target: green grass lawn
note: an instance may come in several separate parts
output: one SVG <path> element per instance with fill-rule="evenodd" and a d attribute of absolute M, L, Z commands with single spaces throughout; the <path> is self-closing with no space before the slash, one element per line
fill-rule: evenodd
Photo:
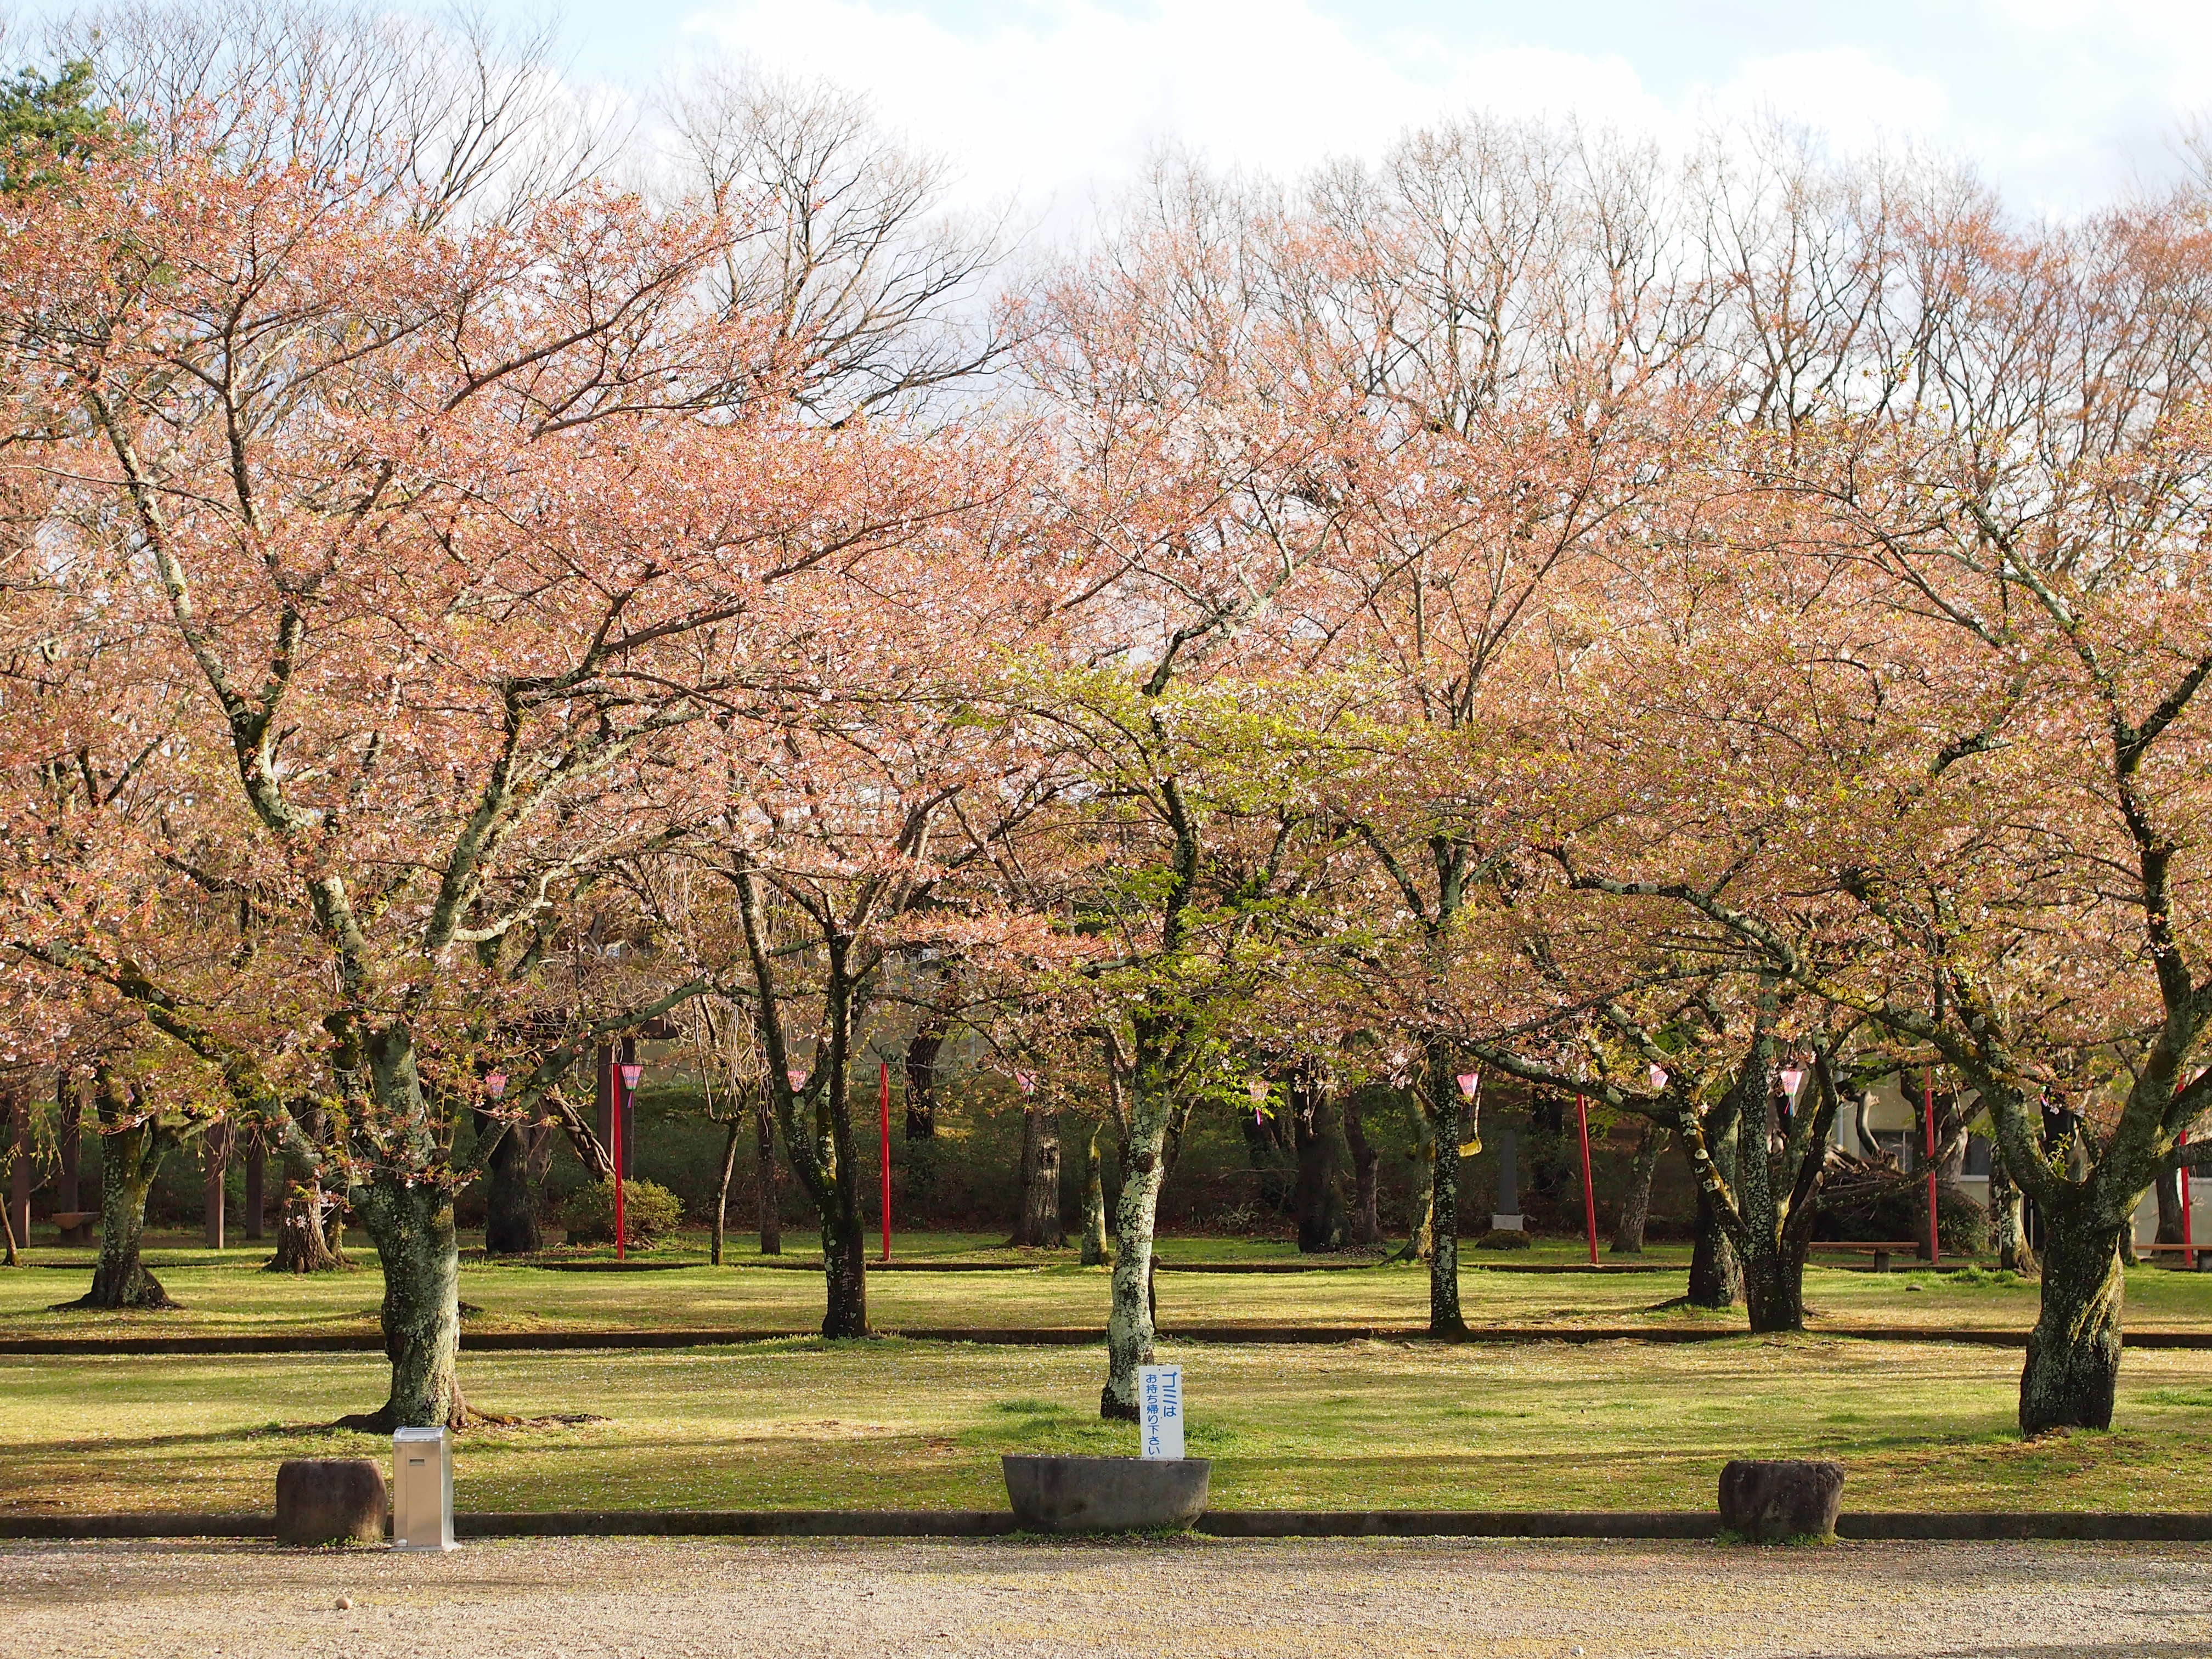
<path fill-rule="evenodd" d="M 1213 1456 L 1221 1506 L 1634 1508 L 1707 1506 L 1720 1464 L 1731 1455 L 1833 1455 L 1848 1467 L 1854 1508 L 2203 1508 L 2201 1455 L 2212 1430 L 2212 1352 L 2131 1351 L 2124 1373 L 2119 1430 L 2024 1446 L 2011 1438 L 2018 1352 L 1966 1345 L 1855 1342 L 1824 1334 L 1878 1323 L 2024 1330 L 2034 1317 L 2035 1287 L 1977 1270 L 1953 1275 L 1814 1266 L 1807 1279 L 1816 1334 L 1801 1339 L 1443 1348 L 1399 1340 L 1273 1347 L 1176 1343 L 1175 1329 L 1215 1322 L 1419 1328 L 1426 1319 L 1426 1270 L 1403 1265 L 1302 1274 L 1163 1273 L 1158 1284 L 1167 1357 L 1187 1366 L 1195 1453 Z M 1013 1449 L 1130 1450 L 1133 1431 L 1096 1421 L 1103 1358 L 1097 1348 L 790 1340 L 663 1352 L 495 1352 L 465 1356 L 464 1387 L 480 1407 L 528 1420 L 587 1414 L 605 1420 L 492 1428 L 463 1437 L 459 1500 L 464 1508 L 998 1506 L 997 1454 Z M 381 1443 L 316 1426 L 382 1401 L 386 1372 L 374 1354 L 204 1358 L 0 1358 L 0 1511 L 267 1508 L 276 1463 L 289 1455 L 378 1453 Z M 718 1270 L 689 1238 L 654 1257 L 677 1268 L 623 1274 L 467 1261 L 468 1330 L 807 1329 L 821 1315 L 819 1276 L 738 1253 Z M 185 1312 L 116 1317 L 46 1310 L 86 1282 L 89 1254 L 38 1247 L 26 1269 L 0 1273 L 0 1334 L 373 1331 L 381 1284 L 369 1251 L 356 1272 L 294 1279 L 258 1272 L 265 1246 L 210 1252 L 168 1239 L 150 1255 Z M 1064 1254 L 1023 1256 L 981 1237 L 902 1237 L 899 1260 L 1006 1261 L 1014 1271 L 881 1273 L 869 1287 L 878 1327 L 1098 1326 L 1106 1314 L 1107 1278 Z M 1655 1252 L 1661 1273 L 1589 1275 L 1487 1270 L 1574 1261 L 1571 1241 L 1498 1258 L 1471 1251 L 1462 1293 L 1472 1322 L 1527 1327 L 1741 1322 L 1661 1306 L 1681 1289 L 1681 1252 Z M 2132 1328 L 2212 1329 L 2212 1277 L 2145 1267 L 2128 1275 Z M 1166 1261 L 1294 1261 L 1289 1246 L 1261 1241 L 1169 1239 Z"/>
<path fill-rule="evenodd" d="M 822 1316 L 822 1283 L 796 1252 L 781 1269 L 764 1267 L 751 1252 L 733 1252 L 725 1267 L 708 1267 L 696 1238 L 640 1259 L 691 1265 L 640 1273 L 566 1272 L 504 1262 L 464 1261 L 462 1283 L 470 1331 L 702 1329 L 768 1332 L 810 1330 Z M 41 1246 L 28 1252 L 29 1267 L 0 1273 L 0 1334 L 67 1337 L 118 1332 L 278 1334 L 374 1329 L 382 1287 L 371 1251 L 356 1243 L 356 1272 L 298 1279 L 259 1272 L 266 1246 L 239 1247 L 218 1253 L 164 1240 L 149 1255 L 183 1312 L 123 1316 L 49 1312 L 50 1304 L 80 1293 L 90 1277 L 90 1253 Z M 871 1318 L 880 1329 L 979 1327 L 1098 1328 L 1106 1317 L 1106 1270 L 1077 1267 L 1073 1252 L 1015 1253 L 974 1235 L 901 1236 L 895 1261 L 1007 1262 L 1012 1272 L 878 1273 L 870 1278 Z M 1494 1270 L 1579 1260 L 1573 1243 L 1548 1243 L 1502 1257 L 1469 1250 L 1462 1281 L 1462 1307 L 1470 1323 L 1516 1327 L 1739 1323 L 1742 1314 L 1718 1316 L 1663 1305 L 1680 1292 L 1685 1258 L 1679 1249 L 1645 1258 L 1662 1272 L 1589 1274 Z M 1228 1323 L 1418 1328 L 1426 1324 L 1426 1267 L 1398 1263 L 1353 1270 L 1291 1273 L 1161 1273 L 1158 1287 L 1163 1328 Z M 1806 1291 L 1815 1330 L 1895 1324 L 2025 1331 L 2035 1318 L 2036 1287 L 1989 1273 L 1868 1272 L 1855 1264 L 1808 1268 Z M 2129 1273 L 2127 1322 L 2135 1330 L 2212 1330 L 2212 1276 L 2146 1266 Z M 1175 1238 L 1162 1243 L 1164 1261 L 1296 1261 L 1290 1245 L 1265 1241 Z"/>
<path fill-rule="evenodd" d="M 2117 1430 L 2022 1445 L 2010 1436 L 2018 1355 L 1960 1345 L 1873 1344 L 1815 1337 L 1678 1346 L 1624 1343 L 1453 1347 L 1391 1341 L 1279 1347 L 1168 1343 L 1162 1357 L 1186 1367 L 1193 1452 L 1215 1459 L 1214 1504 L 1225 1507 L 1710 1508 L 1719 1465 L 1733 1455 L 1827 1455 L 1846 1465 L 1850 1509 L 2203 1509 L 2203 1449 L 2212 1436 L 2212 1367 L 2203 1353 L 2147 1351 L 2127 1357 Z M 528 1419 L 588 1413 L 599 1420 L 471 1431 L 458 1443 L 457 1503 L 463 1509 L 1003 1507 L 996 1458 L 1005 1450 L 1133 1451 L 1134 1430 L 1096 1420 L 1103 1358 L 1096 1350 L 802 1340 L 662 1352 L 501 1353 L 465 1358 L 464 1385 L 477 1407 Z M 374 1355 L 253 1358 L 0 1359 L 0 1513 L 270 1508 L 276 1464 L 289 1455 L 387 1455 L 384 1441 L 315 1426 L 381 1401 L 386 1371 Z"/>

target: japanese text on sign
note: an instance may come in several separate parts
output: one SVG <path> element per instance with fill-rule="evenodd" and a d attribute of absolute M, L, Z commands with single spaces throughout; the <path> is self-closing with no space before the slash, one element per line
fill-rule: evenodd
<path fill-rule="evenodd" d="M 1146 1459 L 1181 1460 L 1185 1456 L 1185 1438 L 1180 1366 L 1139 1366 L 1138 1371 L 1141 1417 L 1141 1456 Z"/>

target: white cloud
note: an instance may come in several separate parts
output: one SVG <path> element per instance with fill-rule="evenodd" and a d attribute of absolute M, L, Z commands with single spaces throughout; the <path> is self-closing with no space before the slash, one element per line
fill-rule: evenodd
<path fill-rule="evenodd" d="M 823 76 L 869 92 L 889 120 L 915 140 L 955 157 L 975 194 L 1067 198 L 1125 179 L 1151 145 L 1173 139 L 1223 162 L 1291 174 L 1333 154 L 1376 152 L 1407 126 L 1474 105 L 1519 115 L 1584 113 L 1641 125 L 1663 114 L 1625 61 L 1530 48 L 1468 55 L 1419 37 L 1358 36 L 1299 0 L 1188 0 L 1134 10 L 1070 0 L 991 8 L 988 20 L 961 29 L 895 1 L 835 0 L 804 6 L 735 0 L 691 16 L 687 33 L 785 72 Z"/>
<path fill-rule="evenodd" d="M 958 164 L 973 198 L 1019 195 L 1032 210 L 1066 214 L 1127 178 L 1150 145 L 1175 139 L 1223 162 L 1291 174 L 1334 153 L 1375 154 L 1406 127 L 1477 106 L 1514 116 L 1577 116 L 1680 143 L 1702 123 L 1767 109 L 1826 131 L 1841 149 L 1912 139 L 1970 156 L 2033 205 L 2078 206 L 2162 164 L 2161 138 L 2193 109 L 2212 104 L 2212 7 L 2201 0 L 1986 0 L 1951 9 L 1890 0 L 1781 18 L 1759 50 L 1719 29 L 1655 25 L 1627 0 L 1595 0 L 1571 33 L 1550 17 L 1501 21 L 1452 1 L 1407 22 L 1329 13 L 1322 0 L 711 0 L 684 23 L 686 47 L 742 53 L 785 73 L 822 76 L 869 93 L 890 124 Z"/>
<path fill-rule="evenodd" d="M 1841 149 L 1856 152 L 1902 138 L 1941 133 L 1950 118 L 1949 101 L 1941 83 L 1928 76 L 1905 72 L 1854 46 L 1773 54 L 1750 61 L 1711 95 L 1716 113 L 1739 114 L 1770 110 L 1796 123 L 1822 131 Z"/>

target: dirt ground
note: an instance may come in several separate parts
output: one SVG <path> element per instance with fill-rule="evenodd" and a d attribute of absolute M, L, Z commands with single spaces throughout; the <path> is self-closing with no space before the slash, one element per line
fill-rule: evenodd
<path fill-rule="evenodd" d="M 1689 1544 L 1437 1540 L 1250 1542 L 1197 1539 L 1162 1543 L 523 1540 L 474 1543 L 447 1557 L 398 1556 L 380 1550 L 288 1552 L 252 1544 L 0 1544 L 0 1654 L 167 1659 L 501 1656 L 568 1659 L 654 1656 L 2212 1656 L 2212 1546 L 1881 1545 L 1763 1551 Z"/>

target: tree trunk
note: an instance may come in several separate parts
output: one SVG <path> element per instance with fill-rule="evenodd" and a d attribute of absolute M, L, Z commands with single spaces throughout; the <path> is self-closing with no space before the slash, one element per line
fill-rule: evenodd
<path fill-rule="evenodd" d="M 351 1265 L 343 1252 L 343 1206 L 332 1200 L 321 1186 L 319 1166 L 293 1146 L 280 1144 L 281 1195 L 275 1252 L 263 1270 L 298 1274 L 350 1270 Z M 311 1108 L 296 1115 L 305 1139 L 320 1145 L 328 1127 L 321 1109 Z"/>
<path fill-rule="evenodd" d="M 2069 1427 L 2108 1429 L 2112 1423 L 2121 1353 L 2120 1322 L 2124 1286 L 2120 1255 L 2124 1223 L 2094 1222 L 2069 1207 L 2047 1206 L 2039 1319 L 2029 1336 L 2020 1395 L 2019 1421 L 2022 1435 L 2032 1437 Z"/>
<path fill-rule="evenodd" d="M 1691 1305 L 1720 1311 L 1735 1306 L 1744 1296 L 1741 1261 L 1723 1225 L 1719 1214 L 1707 1196 L 1700 1192 L 1697 1202 L 1696 1231 L 1686 1298 Z"/>
<path fill-rule="evenodd" d="M 1327 1086 L 1304 1080 L 1293 1084 L 1291 1092 L 1291 1122 L 1298 1170 L 1293 1196 L 1300 1253 L 1334 1252 L 1345 1247 L 1346 1227 L 1344 1197 L 1340 1174 L 1340 1135 L 1334 1102 Z"/>
<path fill-rule="evenodd" d="M 1802 1331 L 1803 1325 L 1802 1272 L 1805 1252 L 1803 1228 L 1785 1228 L 1796 1170 L 1791 1168 L 1773 1084 L 1773 1048 L 1763 1016 L 1759 1034 L 1736 1080 L 1732 1121 L 1738 1130 L 1730 1185 L 1743 1236 L 1739 1239 L 1743 1292 L 1751 1329 L 1755 1334 Z"/>
<path fill-rule="evenodd" d="M 264 1271 L 300 1274 L 342 1270 L 349 1265 L 331 1243 L 331 1227 L 326 1220 L 326 1198 L 319 1181 L 288 1181 L 278 1215 L 276 1248 Z"/>
<path fill-rule="evenodd" d="M 1061 1219 L 1060 1121 L 1058 1113 L 1034 1104 L 1025 1109 L 1024 1139 L 1019 1166 L 1020 1209 L 1010 1246 L 1054 1249 L 1065 1247 L 1065 1229 Z"/>
<path fill-rule="evenodd" d="M 535 1195 L 528 1179 L 528 1156 L 520 1124 L 503 1123 L 481 1112 L 477 1114 L 477 1133 L 495 1135 L 485 1159 L 486 1191 L 485 1247 L 487 1256 L 532 1255 L 544 1248 Z"/>
<path fill-rule="evenodd" d="M 1668 1132 L 1658 1123 L 1647 1121 L 1640 1137 L 1632 1167 L 1629 1183 L 1623 1198 L 1609 1253 L 1631 1255 L 1642 1254 L 1648 1222 L 1651 1193 L 1658 1159 L 1664 1148 Z"/>
<path fill-rule="evenodd" d="M 1103 1419 L 1135 1421 L 1140 1416 L 1136 1369 L 1153 1361 L 1155 1329 L 1150 1290 L 1158 1203 L 1165 1176 L 1164 1152 L 1171 1103 L 1165 1097 L 1138 1090 L 1121 1161 L 1121 1187 L 1115 1214 L 1115 1254 L 1107 1338 L 1109 1376 L 1101 1395 L 1100 1414 Z"/>
<path fill-rule="evenodd" d="M 1249 1164 L 1255 1176 L 1255 1197 L 1259 1206 L 1277 1216 L 1292 1213 L 1295 1188 L 1295 1158 L 1288 1155 L 1284 1143 L 1282 1118 L 1255 1110 L 1248 1117 L 1239 1113 Z"/>
<path fill-rule="evenodd" d="M 17 1265 L 12 1251 L 28 1247 L 30 1200 L 33 1184 L 33 1140 L 27 1095 L 18 1090 L 9 1102 L 12 1153 L 9 1162 L 5 1200 L 9 1212 L 9 1236 L 11 1265 Z"/>
<path fill-rule="evenodd" d="M 744 1117 L 740 1115 L 732 1119 L 727 1125 L 725 1148 L 720 1172 L 710 1245 L 710 1265 L 723 1265 L 726 1241 L 728 1198 L 732 1182 L 738 1148 L 744 1127 Z"/>
<path fill-rule="evenodd" d="M 1352 1166 L 1353 1193 L 1347 1227 L 1348 1243 L 1354 1247 L 1373 1248 L 1382 1242 L 1377 1199 L 1379 1153 L 1364 1133 L 1364 1108 L 1362 1093 L 1355 1091 L 1346 1099 L 1343 1115 L 1345 1134 Z"/>
<path fill-rule="evenodd" d="M 1531 1224 L 1554 1226 L 1580 1219 L 1579 1151 L 1571 1153 L 1570 1117 L 1565 1100 L 1548 1091 L 1539 1091 L 1531 1101 L 1520 1142 L 1521 1208 Z"/>
<path fill-rule="evenodd" d="M 81 1209 L 80 1174 L 82 1099 L 76 1080 L 64 1067 L 57 1073 L 58 1144 L 58 1166 L 54 1208 L 72 1213 Z"/>
<path fill-rule="evenodd" d="M 264 1140 L 258 1134 L 248 1142 L 244 1157 L 244 1235 L 249 1242 L 260 1242 L 265 1235 L 265 1190 L 266 1151 Z"/>
<path fill-rule="evenodd" d="M 208 1125 L 203 1138 L 204 1170 L 204 1242 L 208 1249 L 220 1252 L 225 1246 L 226 1182 L 228 1161 L 234 1136 L 233 1125 L 227 1120 L 219 1120 Z"/>
<path fill-rule="evenodd" d="M 865 1231 L 856 1199 L 857 1183 L 848 1179 L 839 1183 L 836 1201 L 824 1211 L 821 1229 L 825 1277 L 826 1306 L 821 1334 L 832 1339 L 863 1338 L 869 1334 L 866 1307 Z"/>
<path fill-rule="evenodd" d="M 945 1026 L 934 1021 L 917 1030 L 908 1043 L 903 1062 L 907 1082 L 904 1127 L 906 1146 L 904 1195 L 907 1210 L 915 1225 L 926 1225 L 935 1207 L 939 1154 L 937 1134 L 937 1065 L 945 1038 Z"/>
<path fill-rule="evenodd" d="M 1436 1336 L 1464 1335 L 1466 1328 L 1461 1308 L 1458 1279 L 1459 1257 L 1458 1187 L 1462 1104 L 1454 1079 L 1454 1068 L 1441 1042 L 1431 1042 L 1425 1053 L 1425 1104 L 1431 1139 L 1430 1228 L 1430 1333 Z"/>
<path fill-rule="evenodd" d="M 86 1295 L 64 1307 L 100 1310 L 176 1309 L 178 1305 L 140 1260 L 147 1200 L 168 1147 L 169 1137 L 149 1118 L 128 1127 L 110 1130 L 104 1135 L 102 1146 L 101 1226 L 98 1259 L 91 1287 Z"/>
<path fill-rule="evenodd" d="M 456 1377 L 459 1329 L 458 1240 L 451 1194 L 431 1183 L 383 1175 L 365 1188 L 357 1208 L 380 1259 L 385 1283 L 381 1316 L 386 1350 L 392 1369 L 390 1394 L 385 1407 L 366 1417 L 344 1419 L 347 1425 L 384 1434 L 401 1426 L 465 1426 L 468 1411 Z"/>
<path fill-rule="evenodd" d="M 1991 1162 L 1989 1187 L 1992 1224 L 2000 1267 L 2028 1278 L 2037 1277 L 2040 1268 L 2027 1232 L 2025 1195 L 2011 1177 L 2001 1146 L 1993 1139 L 1990 1146 Z"/>
<path fill-rule="evenodd" d="M 2184 1237 L 2184 1214 L 2181 1199 L 2181 1172 L 2170 1170 L 2160 1176 L 2153 1185 L 2156 1198 L 2157 1220 L 2154 1241 L 2162 1245 L 2179 1245 L 2187 1242 Z"/>
<path fill-rule="evenodd" d="M 1753 1251 L 1743 1261 L 1742 1286 L 1753 1334 L 1800 1332 L 1805 1328 L 1802 1284 L 1806 1243 L 1784 1240 L 1776 1249 Z"/>
<path fill-rule="evenodd" d="M 945 1026 L 933 1021 L 919 1028 L 909 1040 L 903 1061 L 907 1079 L 904 1134 L 909 1143 L 933 1139 L 936 1133 L 936 1066 L 945 1037 Z"/>
<path fill-rule="evenodd" d="M 757 1222 L 759 1237 L 759 1253 L 764 1256 L 780 1256 L 781 1243 L 776 1152 L 771 1105 L 765 1090 L 757 1112 Z"/>
<path fill-rule="evenodd" d="M 1691 1305 L 1717 1310 L 1731 1308 L 1743 1299 L 1744 1289 L 1741 1263 L 1718 1212 L 1699 1182 L 1696 1216 L 1697 1231 L 1690 1271 L 1686 1299 Z M 1736 1158 L 1737 1131 L 1734 1114 L 1723 1107 L 1715 1111 L 1727 1114 L 1723 1121 L 1708 1127 L 1708 1145 L 1712 1161 L 1724 1182 L 1733 1183 Z"/>
<path fill-rule="evenodd" d="M 1102 1164 L 1097 1144 L 1103 1126 L 1095 1123 L 1086 1142 L 1084 1220 L 1080 1249 L 1080 1264 L 1088 1267 L 1105 1264 L 1109 1259 L 1106 1228 L 1106 1209 Z"/>

